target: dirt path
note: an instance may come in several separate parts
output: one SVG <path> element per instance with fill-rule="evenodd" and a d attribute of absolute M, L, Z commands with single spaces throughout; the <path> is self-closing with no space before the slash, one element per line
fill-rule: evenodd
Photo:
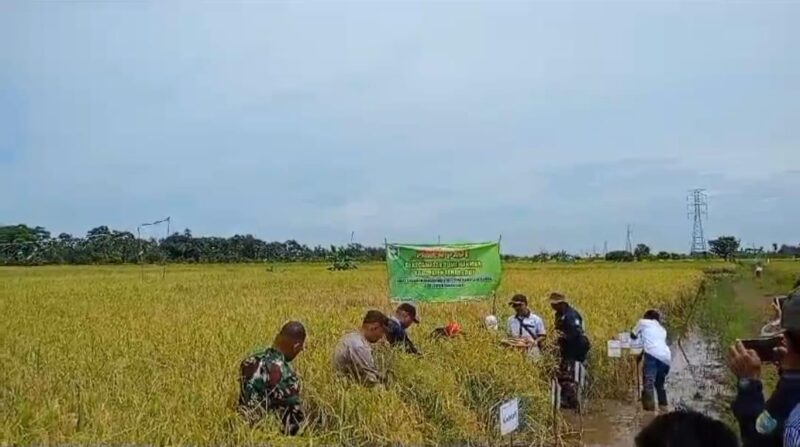
<path fill-rule="evenodd" d="M 734 299 L 738 303 L 754 317 L 749 320 L 750 325 L 749 330 L 754 336 L 759 334 L 760 330 L 763 325 L 770 317 L 770 304 L 776 293 L 766 293 L 762 290 L 757 282 L 753 280 L 742 280 L 734 283 Z"/>

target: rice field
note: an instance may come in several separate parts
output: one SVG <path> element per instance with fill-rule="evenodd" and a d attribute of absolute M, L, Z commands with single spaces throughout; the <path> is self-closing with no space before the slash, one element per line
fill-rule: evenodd
<path fill-rule="evenodd" d="M 187 444 L 344 443 L 352 445 L 484 443 L 497 438 L 492 409 L 505 398 L 521 397 L 524 432 L 517 436 L 534 443 L 552 437 L 549 404 L 549 356 L 536 363 L 498 344 L 501 334 L 482 329 L 483 318 L 493 310 L 491 301 L 420 305 L 421 323 L 409 332 L 425 355 L 417 359 L 384 347 L 378 349 L 379 365 L 393 373 L 386 389 L 365 389 L 335 376 L 330 367 L 331 350 L 341 335 L 358 327 L 364 312 L 373 307 L 390 313 L 392 306 L 387 300 L 385 266 L 377 264 L 346 272 L 328 272 L 323 265 L 287 265 L 268 273 L 263 266 L 245 265 L 199 266 L 169 266 L 164 280 L 157 266 L 141 270 L 138 266 L 10 268 L 0 269 L 0 434 L 0 444 L 108 443 Z M 545 298 L 551 290 L 563 291 L 583 314 L 594 352 L 590 365 L 594 394 L 612 394 L 627 384 L 619 366 L 605 358 L 605 340 L 633 325 L 646 308 L 657 304 L 676 316 L 703 279 L 701 265 L 688 262 L 623 265 L 535 266 L 528 264 L 506 264 L 496 310 L 503 326 L 511 311 L 505 304 L 512 293 L 524 293 L 551 330 L 553 317 Z M 308 331 L 306 349 L 294 363 L 303 383 L 302 395 L 309 422 L 299 439 L 282 438 L 273 419 L 250 428 L 233 409 L 238 393 L 237 368 L 240 359 L 255 348 L 270 344 L 277 329 L 288 319 L 302 320 Z M 460 339 L 440 341 L 427 338 L 432 328 L 457 319 L 465 334 Z"/>

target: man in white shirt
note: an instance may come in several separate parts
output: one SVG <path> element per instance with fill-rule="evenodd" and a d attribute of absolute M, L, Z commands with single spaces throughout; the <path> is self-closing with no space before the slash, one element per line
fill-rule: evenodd
<path fill-rule="evenodd" d="M 665 386 L 666 377 L 669 372 L 671 360 L 671 352 L 667 344 L 667 331 L 660 323 L 661 317 L 657 310 L 649 309 L 631 332 L 631 338 L 641 341 L 643 348 L 643 355 L 644 359 L 642 371 L 643 380 L 642 401 L 643 408 L 647 411 L 655 410 L 654 389 L 657 395 L 660 410 L 667 410 L 668 401 Z"/>
<path fill-rule="evenodd" d="M 514 308 L 515 314 L 508 319 L 507 324 L 507 335 L 510 337 L 512 345 L 528 349 L 533 356 L 537 355 L 546 335 L 543 319 L 529 310 L 528 305 L 527 297 L 518 293 L 512 297 L 509 305 Z"/>

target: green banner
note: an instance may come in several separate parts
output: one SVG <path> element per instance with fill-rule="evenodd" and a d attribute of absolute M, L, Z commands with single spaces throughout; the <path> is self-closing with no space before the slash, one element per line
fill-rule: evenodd
<path fill-rule="evenodd" d="M 486 243 L 427 245 L 388 244 L 386 256 L 389 279 L 389 298 L 394 301 L 411 301 L 440 302 L 479 299 L 490 297 L 499 285 L 501 278 L 501 266 L 499 242 Z"/>

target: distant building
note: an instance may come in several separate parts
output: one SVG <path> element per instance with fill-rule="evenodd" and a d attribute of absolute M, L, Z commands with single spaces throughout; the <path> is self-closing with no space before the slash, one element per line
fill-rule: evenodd
<path fill-rule="evenodd" d="M 800 245 L 794 246 L 783 244 L 780 248 L 777 253 L 781 255 L 796 256 L 800 256 Z"/>

